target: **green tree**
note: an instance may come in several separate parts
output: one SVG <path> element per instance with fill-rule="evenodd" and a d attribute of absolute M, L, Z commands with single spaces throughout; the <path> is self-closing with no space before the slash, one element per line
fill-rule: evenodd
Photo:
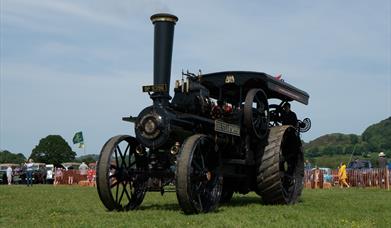
<path fill-rule="evenodd" d="M 344 149 L 344 153 L 342 154 L 348 154 L 349 155 L 353 153 L 354 147 L 353 145 L 347 145 Z"/>
<path fill-rule="evenodd" d="M 22 154 L 20 153 L 16 154 L 9 152 L 11 151 L 6 150 L 2 150 L 1 152 L 0 150 L 0 163 L 11 163 L 20 164 L 26 161 L 26 157 Z"/>
<path fill-rule="evenodd" d="M 64 162 L 74 161 L 76 154 L 62 137 L 58 135 L 50 135 L 45 138 L 41 139 L 38 145 L 33 149 L 30 157 L 36 162 L 42 162 L 44 163 L 58 165 Z"/>
<path fill-rule="evenodd" d="M 350 144 L 354 144 L 353 145 L 359 142 L 359 136 L 352 134 L 349 135 L 350 140 Z"/>

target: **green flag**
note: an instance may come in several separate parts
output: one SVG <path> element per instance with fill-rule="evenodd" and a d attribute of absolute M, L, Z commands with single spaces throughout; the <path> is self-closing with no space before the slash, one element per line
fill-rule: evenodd
<path fill-rule="evenodd" d="M 83 137 L 83 135 L 81 131 L 79 132 L 78 132 L 74 135 L 73 139 L 73 143 L 75 144 L 79 143 L 83 143 L 84 142 Z"/>

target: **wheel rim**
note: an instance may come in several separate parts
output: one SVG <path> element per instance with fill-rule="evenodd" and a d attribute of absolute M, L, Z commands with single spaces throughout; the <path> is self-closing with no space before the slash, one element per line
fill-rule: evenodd
<path fill-rule="evenodd" d="M 180 159 L 178 161 L 177 184 L 177 195 L 179 203 L 184 212 L 189 214 L 193 213 L 208 212 L 213 210 L 216 208 L 221 196 L 222 186 L 222 179 L 219 170 L 218 159 L 213 149 L 212 142 L 208 137 L 196 135 L 191 137 L 187 140 L 182 148 Z M 185 168 L 186 172 L 180 172 Z"/>
<path fill-rule="evenodd" d="M 299 166 L 304 162 L 300 160 L 300 151 L 292 151 L 292 148 L 301 148 L 297 145 L 298 141 L 294 128 L 288 128 L 285 133 L 283 137 L 281 148 L 280 157 L 280 174 L 282 189 L 282 193 L 283 197 L 287 203 L 294 203 L 296 197 L 292 197 L 299 191 L 296 188 L 302 183 L 297 183 L 298 180 L 301 180 L 300 174 L 300 170 Z"/>
<path fill-rule="evenodd" d="M 147 177 L 145 173 L 146 169 L 146 160 L 145 156 L 141 156 L 136 153 L 135 149 L 138 144 L 134 138 L 129 136 L 118 136 L 110 139 L 102 149 L 97 172 L 97 183 L 99 195 L 104 205 L 110 210 L 132 210 L 138 207 L 141 203 L 145 195 L 146 189 L 146 183 Z"/>
<path fill-rule="evenodd" d="M 292 154 L 284 153 L 284 150 L 280 158 L 280 172 L 282 188 L 283 197 L 288 201 L 291 199 L 295 189 L 295 172 L 297 161 L 296 154 Z"/>
<path fill-rule="evenodd" d="M 245 100 L 244 113 L 244 122 L 246 127 L 250 130 L 253 135 L 262 140 L 267 135 L 269 127 L 269 118 L 268 103 L 267 98 L 265 94 L 262 89 L 251 89 L 248 93 Z"/>

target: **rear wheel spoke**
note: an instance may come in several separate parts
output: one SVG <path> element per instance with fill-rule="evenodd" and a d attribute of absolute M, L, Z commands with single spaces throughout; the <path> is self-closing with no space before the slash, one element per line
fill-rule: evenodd
<path fill-rule="evenodd" d="M 177 172 L 177 179 L 176 184 L 178 201 L 184 212 L 188 214 L 204 212 L 208 212 L 216 208 L 220 198 L 222 186 L 221 183 L 214 180 L 218 178 L 216 174 L 211 175 L 212 170 L 216 169 L 218 165 L 217 159 L 212 156 L 217 156 L 214 151 L 214 145 L 212 140 L 206 136 L 202 135 L 193 135 L 188 139 L 182 147 L 180 152 L 181 156 L 178 161 L 177 170 L 186 170 L 183 172 Z M 206 193 L 210 190 L 210 194 Z"/>

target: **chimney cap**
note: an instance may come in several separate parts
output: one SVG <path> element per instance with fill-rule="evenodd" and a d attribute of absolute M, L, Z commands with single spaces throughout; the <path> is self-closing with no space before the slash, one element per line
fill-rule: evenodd
<path fill-rule="evenodd" d="M 178 19 L 175 15 L 164 13 L 157 13 L 159 14 L 155 14 L 150 17 L 152 18 L 150 18 L 153 24 L 156 22 L 170 22 L 175 23 L 179 20 Z"/>

